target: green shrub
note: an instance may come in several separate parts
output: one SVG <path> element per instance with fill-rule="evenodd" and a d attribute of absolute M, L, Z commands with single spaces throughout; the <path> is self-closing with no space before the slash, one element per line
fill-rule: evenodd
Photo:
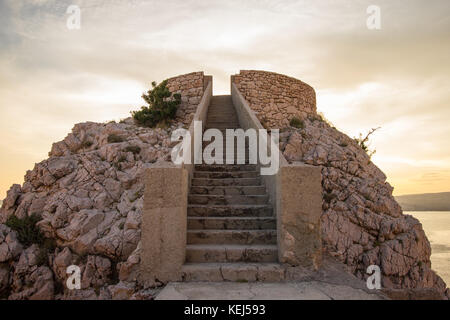
<path fill-rule="evenodd" d="M 24 245 L 28 247 L 33 244 L 36 244 L 40 246 L 44 245 L 45 239 L 39 228 L 35 225 L 42 219 L 35 214 L 21 219 L 13 215 L 8 218 L 6 224 L 9 227 L 13 230 L 17 232 L 18 236 L 18 240 Z"/>
<path fill-rule="evenodd" d="M 379 128 L 374 128 L 370 130 L 366 136 L 362 136 L 364 135 L 361 133 L 360 133 L 358 138 L 354 138 L 355 142 L 361 147 L 361 149 L 367 153 L 369 157 L 369 159 L 376 153 L 376 149 L 372 150 L 369 149 L 369 140 L 371 135 L 381 128 L 382 127 L 377 127 Z"/>
<path fill-rule="evenodd" d="M 84 148 L 88 148 L 92 146 L 93 144 L 93 142 L 91 141 L 87 141 L 89 140 L 85 141 L 82 143 L 82 147 Z"/>
<path fill-rule="evenodd" d="M 304 129 L 305 126 L 303 121 L 300 119 L 296 117 L 293 117 L 290 122 L 290 126 L 296 128 L 300 129 Z"/>
<path fill-rule="evenodd" d="M 330 203 L 331 203 L 332 200 L 336 198 L 336 195 L 332 193 L 325 193 L 323 196 L 323 197 L 325 201 L 325 202 Z"/>
<path fill-rule="evenodd" d="M 47 250 L 41 249 L 38 254 L 36 264 L 37 262 L 37 266 L 41 266 L 48 265 L 48 261 L 49 259 L 48 254 L 49 252 Z"/>
<path fill-rule="evenodd" d="M 137 153 L 138 155 L 141 151 L 141 148 L 138 146 L 129 146 L 127 147 L 126 147 L 124 151 L 126 152 L 130 152 L 136 155 Z"/>
<path fill-rule="evenodd" d="M 170 120 L 175 118 L 176 112 L 181 102 L 181 94 L 172 94 L 167 87 L 168 80 L 165 80 L 158 85 L 154 82 L 152 82 L 152 89 L 142 96 L 142 97 L 149 106 L 142 106 L 140 111 L 132 111 L 131 114 L 138 124 L 149 127 L 164 126 L 171 121 Z"/>
<path fill-rule="evenodd" d="M 115 134 L 110 134 L 107 139 L 108 143 L 120 143 L 124 141 L 125 140 L 121 137 Z"/>

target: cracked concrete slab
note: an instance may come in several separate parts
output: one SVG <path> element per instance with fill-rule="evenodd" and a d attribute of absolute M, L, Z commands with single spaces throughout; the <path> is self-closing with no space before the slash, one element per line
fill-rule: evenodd
<path fill-rule="evenodd" d="M 318 281 L 308 281 L 306 282 L 295 282 L 263 283 L 259 282 L 249 283 L 225 282 L 199 282 L 169 283 L 159 294 L 155 300 L 382 300 L 386 298 L 383 295 L 377 292 L 370 293 L 359 288 L 354 288 L 349 286 L 332 284 Z"/>

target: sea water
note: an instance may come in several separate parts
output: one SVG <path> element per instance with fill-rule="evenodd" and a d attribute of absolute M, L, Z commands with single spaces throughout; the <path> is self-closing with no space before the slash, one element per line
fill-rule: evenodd
<path fill-rule="evenodd" d="M 446 282 L 447 286 L 450 286 L 450 211 L 409 211 L 403 213 L 412 215 L 420 221 L 427 236 L 431 244 L 432 250 L 431 259 L 432 265 L 432 269 Z"/>

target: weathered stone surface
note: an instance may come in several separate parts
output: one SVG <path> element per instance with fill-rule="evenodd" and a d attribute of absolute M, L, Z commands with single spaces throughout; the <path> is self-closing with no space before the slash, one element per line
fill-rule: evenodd
<path fill-rule="evenodd" d="M 316 97 L 314 89 L 302 81 L 283 75 L 270 72 L 251 70 L 241 70 L 239 74 L 232 77 L 232 81 L 237 87 L 256 114 L 261 123 L 268 128 L 285 128 L 289 126 L 289 121 L 294 117 L 303 118 L 310 114 L 316 114 Z"/>
<path fill-rule="evenodd" d="M 7 299 L 14 300 L 50 300 L 54 298 L 54 283 L 52 271 L 46 266 L 38 266 L 40 250 L 36 245 L 32 245 L 32 246 L 23 251 L 14 269 L 12 276 L 11 293 Z"/>
<path fill-rule="evenodd" d="M 16 258 L 21 253 L 23 248 L 17 238 L 17 233 L 5 225 L 0 224 L 0 263 L 9 261 Z"/>
<path fill-rule="evenodd" d="M 14 185 L 9 191 L 0 211 L 0 295 L 13 299 L 111 299 L 113 294 L 107 287 L 117 285 L 118 280 L 126 283 L 113 288 L 114 297 L 152 298 L 148 291 L 135 289 L 130 297 L 131 288 L 139 278 L 141 255 L 140 243 L 144 202 L 145 172 L 150 165 L 161 160 L 170 161 L 171 146 L 170 136 L 173 129 L 188 125 L 204 90 L 205 77 L 201 72 L 169 79 L 169 87 L 181 93 L 183 102 L 177 121 L 168 129 L 149 129 L 136 126 L 132 119 L 104 124 L 89 122 L 77 124 L 65 139 L 53 145 L 48 159 L 35 165 L 34 169 L 27 172 L 23 186 Z M 330 126 L 315 113 L 315 95 L 313 89 L 297 80 L 274 74 L 248 71 L 233 78 L 265 126 L 286 128 L 281 134 L 280 148 L 289 162 L 301 161 L 321 169 L 323 194 L 321 219 L 322 239 L 325 250 L 347 265 L 349 270 L 360 279 L 366 279 L 366 267 L 375 263 L 382 268 L 383 287 L 394 290 L 407 289 L 413 290 L 406 295 L 411 298 L 423 293 L 427 298 L 436 294 L 450 296 L 445 284 L 432 270 L 430 260 L 431 248 L 419 221 L 412 217 L 404 215 L 392 196 L 393 189 L 386 181 L 386 177 L 353 140 Z M 57 249 L 45 252 L 35 246 L 27 248 L 18 241 L 17 233 L 2 224 L 12 215 L 22 218 L 35 213 L 43 219 L 37 224 L 47 238 L 56 239 Z M 207 195 L 245 195 L 256 190 L 242 187 L 260 186 L 260 178 L 226 178 L 218 173 L 218 179 L 193 178 L 192 185 L 203 188 Z M 198 217 L 245 216 L 266 217 L 271 215 L 274 209 L 269 206 L 237 206 L 230 210 L 222 205 L 193 205 L 188 208 L 188 215 Z M 273 247 L 258 247 L 252 250 L 209 248 L 209 252 L 226 262 L 274 262 L 278 251 Z M 89 285 L 97 288 L 69 291 L 65 289 L 66 269 L 71 264 L 79 265 Z M 289 120 L 295 115 L 304 121 L 304 129 L 288 128 Z M 310 276 L 306 271 L 286 270 L 286 278 L 304 278 Z M 195 248 L 188 248 L 188 257 L 208 263 L 209 257 L 197 256 Z M 111 143 L 107 140 L 114 133 L 122 142 Z M 130 152 L 127 147 L 137 146 L 142 150 L 137 153 Z M 239 186 L 226 191 L 217 189 L 218 186 Z"/>
<path fill-rule="evenodd" d="M 9 269 L 8 265 L 4 264 L 0 264 L 0 297 L 3 297 L 7 291 L 7 290 L 9 286 Z"/>
<path fill-rule="evenodd" d="M 2 206 L 6 208 L 12 208 L 15 204 L 19 196 L 21 195 L 22 191 L 21 186 L 17 184 L 14 184 L 7 193 L 7 197 L 6 198 L 3 202 Z"/>
<path fill-rule="evenodd" d="M 282 166 L 278 174 L 277 206 L 279 257 L 279 261 L 294 266 L 309 266 L 316 269 L 321 265 L 322 247 L 320 234 L 321 196 L 321 176 L 320 169 L 310 166 L 299 165 L 295 166 Z"/>
<path fill-rule="evenodd" d="M 140 241 L 135 251 L 128 257 L 127 261 L 118 264 L 119 273 L 119 277 L 120 281 L 130 282 L 137 281 L 139 277 L 140 264 L 141 248 L 141 243 Z"/>
<path fill-rule="evenodd" d="M 271 283 L 237 283 L 209 282 L 171 283 L 164 288 L 155 299 L 158 300 L 333 300 L 382 300 L 386 297 L 375 293 L 371 294 L 359 289 L 348 286 L 339 286 L 313 281 L 309 282 Z"/>
<path fill-rule="evenodd" d="M 81 281 L 81 285 L 82 289 L 95 288 L 101 287 L 106 284 L 110 281 L 110 277 L 112 273 L 111 267 L 111 263 L 109 259 L 98 256 L 89 256 L 83 273 Z"/>
<path fill-rule="evenodd" d="M 203 72 L 195 72 L 187 74 L 168 79 L 168 84 L 167 86 L 172 93 L 177 93 L 181 94 L 182 102 L 177 112 L 177 121 L 183 122 L 186 127 L 189 126 L 192 121 L 194 115 L 203 95 L 205 86 L 206 79 Z"/>
<path fill-rule="evenodd" d="M 169 87 L 182 95 L 183 102 L 177 118 L 168 129 L 152 129 L 136 126 L 132 118 L 126 119 L 120 123 L 111 122 L 105 124 L 89 122 L 77 124 L 64 140 L 53 144 L 48 159 L 36 164 L 33 170 L 27 172 L 23 186 L 15 185 L 10 189 L 0 211 L 0 223 L 5 222 L 11 214 L 21 218 L 35 213 L 43 219 L 37 224 L 45 236 L 57 241 L 57 249 L 47 252 L 36 247 L 24 248 L 17 238 L 17 233 L 4 225 L 0 224 L 0 291 L 11 299 L 108 299 L 113 297 L 107 287 L 116 283 L 116 271 L 120 280 L 130 283 L 136 282 L 139 274 L 141 228 L 144 188 L 144 174 L 147 167 L 158 160 L 170 160 L 170 153 L 173 143 L 169 140 L 172 131 L 189 123 L 203 94 L 206 78 L 201 72 L 169 78 Z M 82 290 L 66 290 L 65 285 L 67 267 L 74 264 L 82 268 Z M 151 298 L 149 294 L 131 288 L 128 296 L 137 299 Z M 58 284 L 58 293 L 53 297 L 54 279 Z M 140 147 L 140 152 L 134 153 L 127 147 Z M 115 290 L 114 298 L 125 296 Z M 118 137 L 114 143 L 109 142 L 112 135 Z M 40 263 L 48 263 L 50 268 Z"/>
<path fill-rule="evenodd" d="M 67 268 L 71 265 L 75 263 L 74 258 L 75 258 L 71 251 L 68 247 L 66 247 L 60 252 L 57 251 L 55 254 L 55 258 L 53 262 L 53 270 L 55 277 L 64 283 L 66 281 L 67 277 Z"/>
<path fill-rule="evenodd" d="M 108 288 L 111 293 L 111 298 L 114 300 L 128 300 L 131 298 L 135 291 L 135 284 L 133 283 L 120 282 L 119 284 L 113 286 L 109 286 Z"/>
<path fill-rule="evenodd" d="M 386 182 L 386 176 L 372 163 L 367 155 L 354 140 L 333 128 L 318 116 L 304 118 L 304 129 L 289 129 L 285 131 L 280 144 L 285 157 L 290 161 L 301 161 L 321 169 L 323 194 L 321 223 L 322 227 L 322 240 L 326 251 L 348 265 L 351 272 L 362 279 L 367 278 L 366 270 L 369 265 L 375 264 L 380 266 L 383 274 L 383 288 L 436 288 L 443 294 L 447 285 L 432 271 L 430 262 L 431 248 L 419 221 L 410 216 L 404 214 L 392 195 L 393 188 Z"/>
<path fill-rule="evenodd" d="M 180 271 L 185 258 L 187 220 L 186 216 L 188 184 L 188 174 L 186 170 L 167 163 L 161 163 L 147 170 L 145 177 L 147 182 L 144 199 L 144 208 L 142 230 L 142 236 L 141 273 L 142 281 L 146 282 L 146 286 L 151 286 L 157 284 L 157 280 L 164 283 L 181 277 Z"/>

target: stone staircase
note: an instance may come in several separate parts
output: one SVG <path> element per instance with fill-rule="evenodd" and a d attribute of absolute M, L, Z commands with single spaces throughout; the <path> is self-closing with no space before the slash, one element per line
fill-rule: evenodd
<path fill-rule="evenodd" d="M 245 163 L 232 165 L 196 165 L 193 178 L 188 201 L 188 220 L 186 262 L 182 269 L 182 273 L 184 281 L 236 281 L 240 282 L 261 281 L 277 282 L 284 279 L 284 270 L 278 263 L 276 220 L 258 169 L 256 165 L 248 164 L 248 144 L 244 154 L 235 154 L 235 160 L 243 159 Z M 221 130 L 225 137 L 225 130 L 240 128 L 238 119 L 230 96 L 213 96 L 209 108 L 208 117 L 205 129 L 213 128 Z M 229 150 L 228 146 L 224 145 L 224 151 Z M 223 157 L 225 163 L 225 151 Z M 207 142 L 204 147 L 211 143 Z"/>

